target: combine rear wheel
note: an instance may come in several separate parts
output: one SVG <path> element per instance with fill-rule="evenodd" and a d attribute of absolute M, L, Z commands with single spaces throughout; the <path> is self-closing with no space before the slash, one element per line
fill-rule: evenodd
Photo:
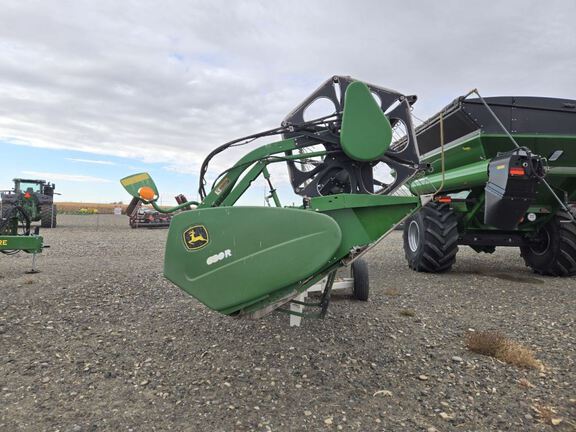
<path fill-rule="evenodd" d="M 448 271 L 455 262 L 458 249 L 458 224 L 456 215 L 447 203 L 431 202 L 405 221 L 403 237 L 405 256 L 411 269 L 422 272 L 438 273 Z"/>
<path fill-rule="evenodd" d="M 41 228 L 55 228 L 57 220 L 56 221 L 57 215 L 57 205 L 43 205 L 41 208 Z"/>
<path fill-rule="evenodd" d="M 521 255 L 527 266 L 532 268 L 534 272 L 542 275 L 553 276 L 572 276 L 576 275 L 576 224 L 568 222 L 569 216 L 564 212 L 559 212 L 556 216 L 541 228 L 537 235 L 537 239 L 532 245 L 520 247 Z"/>
<path fill-rule="evenodd" d="M 354 280 L 353 283 L 353 297 L 361 301 L 367 301 L 369 297 L 369 276 L 368 267 L 366 261 L 362 259 L 358 259 L 352 263 L 351 268 L 351 273 Z"/>

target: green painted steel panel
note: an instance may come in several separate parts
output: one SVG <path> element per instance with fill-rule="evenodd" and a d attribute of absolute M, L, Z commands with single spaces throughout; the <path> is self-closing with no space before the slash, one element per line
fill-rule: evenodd
<path fill-rule="evenodd" d="M 487 175 L 483 179 L 483 173 L 476 170 L 482 168 L 481 161 L 491 159 L 501 152 L 511 151 L 515 148 L 509 137 L 503 134 L 482 134 L 473 135 L 453 143 L 447 143 L 445 151 L 445 158 L 446 178 L 451 180 L 445 183 L 444 192 L 456 192 L 478 186 L 484 186 L 487 180 Z M 548 160 L 549 171 L 546 178 L 551 185 L 566 192 L 570 199 L 575 199 L 576 195 L 576 136 L 553 135 L 547 134 L 514 134 L 513 136 L 520 146 L 527 147 L 533 152 L 548 159 L 557 151 L 561 152 L 561 156 L 556 160 L 552 161 Z M 437 149 L 434 153 L 424 154 L 421 161 L 432 164 L 433 172 L 425 177 L 413 181 L 409 186 L 413 193 L 433 193 L 440 183 L 441 173 L 440 174 L 441 160 L 440 154 Z M 538 196 L 538 202 L 543 205 L 552 203 L 556 200 L 546 189 L 542 188 Z"/>
<path fill-rule="evenodd" d="M 392 137 L 392 129 L 389 121 L 380 108 L 366 85 L 360 82 L 354 82 L 347 87 L 346 91 L 340 139 L 343 151 L 352 159 L 360 161 L 373 161 L 382 157 L 390 145 Z"/>
<path fill-rule="evenodd" d="M 276 292 L 301 281 L 318 271 L 332 258 L 342 239 L 340 228 L 334 220 L 323 214 L 297 209 L 254 207 L 221 207 L 186 211 L 173 217 L 170 227 L 165 254 L 164 273 L 168 279 L 212 309 L 231 313 L 257 301 L 262 301 Z"/>
<path fill-rule="evenodd" d="M 343 259 L 354 247 L 363 247 L 374 243 L 401 221 L 412 214 L 420 205 L 419 197 L 349 194 L 342 194 L 315 198 L 311 199 L 311 209 L 327 214 L 337 222 L 342 232 L 342 241 L 335 256 L 336 259 Z"/>
<path fill-rule="evenodd" d="M 478 162 L 486 159 L 480 136 L 480 133 L 460 140 L 455 143 L 451 143 L 445 147 L 444 155 L 445 169 L 448 170 L 461 167 L 465 165 Z M 430 164 L 432 168 L 432 175 L 441 171 L 441 151 L 436 151 L 430 154 L 424 155 L 420 160 Z"/>
<path fill-rule="evenodd" d="M 23 236 L 10 236 L 0 235 L 0 250 L 21 250 L 32 253 L 38 253 L 42 252 L 43 244 L 43 237 L 37 235 Z"/>

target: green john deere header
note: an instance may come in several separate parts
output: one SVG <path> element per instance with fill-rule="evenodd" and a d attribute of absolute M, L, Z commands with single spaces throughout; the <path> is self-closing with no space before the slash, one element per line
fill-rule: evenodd
<path fill-rule="evenodd" d="M 416 99 L 391 90 L 353 80 L 348 77 L 332 77 L 291 112 L 278 128 L 235 140 L 218 148 L 208 155 L 201 168 L 199 190 L 200 202 L 186 201 L 171 209 L 161 209 L 156 203 L 158 192 L 154 183 L 145 172 L 122 179 L 121 183 L 132 196 L 152 204 L 159 211 L 181 211 L 172 218 L 165 252 L 164 273 L 168 279 L 212 309 L 224 314 L 257 318 L 279 308 L 326 276 L 331 283 L 337 269 L 358 259 L 420 205 L 416 196 L 393 196 L 394 192 L 425 167 L 419 163 L 414 139 L 402 148 L 390 147 L 395 125 L 409 125 L 412 135 L 410 108 Z M 210 161 L 224 150 L 256 139 L 279 135 L 280 139 L 251 151 L 219 176 L 210 188 L 206 188 L 206 174 Z M 287 164 L 293 191 L 303 197 L 302 204 L 295 207 L 282 207 L 281 200 L 271 181 L 268 166 L 275 163 Z M 269 200 L 274 207 L 239 207 L 234 205 L 258 177 L 264 178 L 270 188 Z M 333 110 L 321 118 L 304 120 L 305 111 L 320 98 L 333 102 Z M 329 282 L 318 305 L 324 315 L 329 302 L 331 284 Z M 392 179 L 386 172 L 382 180 L 379 171 L 384 166 L 394 169 L 397 175 Z M 389 115 L 383 114 L 394 105 Z"/>

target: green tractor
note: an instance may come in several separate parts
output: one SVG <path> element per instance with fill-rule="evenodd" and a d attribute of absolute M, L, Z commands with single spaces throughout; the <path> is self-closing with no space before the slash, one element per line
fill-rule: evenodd
<path fill-rule="evenodd" d="M 39 227 L 32 228 L 26 212 L 22 207 L 17 205 L 12 207 L 6 218 L 0 219 L 0 254 L 7 255 L 14 255 L 23 251 L 28 254 L 32 254 L 32 266 L 30 270 L 25 273 L 38 273 L 35 267 L 36 261 L 36 254 L 41 253 L 44 247 L 48 247 L 43 245 L 43 237 L 39 235 Z"/>
<path fill-rule="evenodd" d="M 2 217 L 0 220 L 0 254 L 7 255 L 14 255 L 22 251 L 33 255 L 32 268 L 26 273 L 36 273 L 35 265 L 36 261 L 36 254 L 41 253 L 44 247 L 43 241 L 43 237 L 39 235 L 40 226 L 32 227 L 31 212 L 34 211 L 34 204 L 22 194 L 18 194 L 10 206 L 3 208 Z"/>
<path fill-rule="evenodd" d="M 10 191 L 6 191 L 1 194 L 1 198 L 2 218 L 6 218 L 11 214 L 12 210 L 16 205 L 24 208 L 30 222 L 40 221 L 41 228 L 55 228 L 57 224 L 57 206 L 54 204 L 55 184 L 42 180 L 25 179 L 18 178 L 13 179 L 14 185 L 14 189 Z"/>
<path fill-rule="evenodd" d="M 518 247 L 526 265 L 540 275 L 561 276 L 576 276 L 576 227 L 573 204 L 576 200 L 576 101 L 537 97 L 493 97 L 484 99 L 478 94 L 478 98 L 460 97 L 416 129 L 420 161 L 431 165 L 432 171 L 408 183 L 411 192 L 417 195 L 434 194 L 435 200 L 420 209 L 404 223 L 404 251 L 410 268 L 417 271 L 437 273 L 448 271 L 454 265 L 459 245 L 467 245 L 477 252 L 493 253 L 497 247 Z"/>

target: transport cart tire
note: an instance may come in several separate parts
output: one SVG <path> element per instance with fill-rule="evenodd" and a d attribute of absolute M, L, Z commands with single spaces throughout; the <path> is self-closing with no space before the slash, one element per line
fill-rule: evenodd
<path fill-rule="evenodd" d="M 353 278 L 353 297 L 358 300 L 363 301 L 368 301 L 369 295 L 369 273 L 367 264 L 365 260 L 361 259 L 358 259 L 352 263 L 351 268 L 351 274 Z"/>
<path fill-rule="evenodd" d="M 576 275 L 576 223 L 572 222 L 567 222 L 570 218 L 566 212 L 558 212 L 556 216 L 541 228 L 537 235 L 538 241 L 531 245 L 520 247 L 521 255 L 525 262 L 526 266 L 531 267 L 535 273 L 548 276 L 572 276 Z"/>
<path fill-rule="evenodd" d="M 406 259 L 410 268 L 416 271 L 423 272 L 438 273 L 448 271 L 455 262 L 458 249 L 458 223 L 456 215 L 448 203 L 441 203 L 433 202 L 428 204 L 406 220 L 404 227 L 403 240 Z"/>
<path fill-rule="evenodd" d="M 57 220 L 57 209 L 56 205 L 43 205 L 41 208 L 41 228 L 55 228 Z"/>

